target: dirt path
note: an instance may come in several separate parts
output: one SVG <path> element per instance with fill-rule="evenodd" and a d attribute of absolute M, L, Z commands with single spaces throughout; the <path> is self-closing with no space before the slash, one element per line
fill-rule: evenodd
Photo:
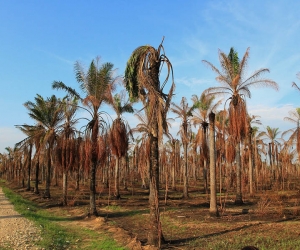
<path fill-rule="evenodd" d="M 8 200 L 5 196 L 3 192 L 0 186 L 0 249 L 40 249 L 35 246 L 35 242 L 40 241 L 40 231 L 32 222 L 27 219 L 23 217 L 15 211 L 13 206 Z"/>

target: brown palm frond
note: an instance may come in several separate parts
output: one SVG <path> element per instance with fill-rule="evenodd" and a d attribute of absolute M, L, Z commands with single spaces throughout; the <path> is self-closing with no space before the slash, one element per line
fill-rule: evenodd
<path fill-rule="evenodd" d="M 229 129 L 229 133 L 238 141 L 239 141 L 244 138 L 248 132 L 248 127 L 249 129 L 248 123 L 247 116 L 248 118 L 247 112 L 246 105 L 243 99 L 239 96 L 237 96 L 236 105 L 234 100 L 231 101 L 229 107 L 229 125 L 230 123 Z"/>
<path fill-rule="evenodd" d="M 105 161 L 104 160 L 107 156 L 108 152 L 106 134 L 105 134 L 98 136 L 98 145 L 97 143 L 98 151 L 97 158 L 98 162 L 102 163 L 103 165 Z"/>
<path fill-rule="evenodd" d="M 236 155 L 235 148 L 236 150 L 235 144 L 230 138 L 228 141 L 227 139 L 226 148 L 226 161 L 230 163 L 233 163 L 235 160 Z"/>
<path fill-rule="evenodd" d="M 257 87 L 270 87 L 274 89 L 274 90 L 278 90 L 279 88 L 278 84 L 274 81 L 269 79 L 263 79 L 253 80 L 254 76 L 252 76 L 245 82 L 241 84 L 239 89 L 249 88 L 250 86 Z M 258 77 L 260 76 L 255 76 Z"/>
<path fill-rule="evenodd" d="M 220 96 L 233 95 L 233 93 L 232 89 L 231 89 L 227 87 L 212 87 L 210 88 L 209 88 L 203 91 L 203 93 L 209 97 L 214 96 L 216 97 Z"/>
<path fill-rule="evenodd" d="M 113 154 L 117 156 L 119 158 L 125 155 L 127 151 L 129 143 L 128 136 L 127 137 L 128 132 L 126 126 L 123 121 L 119 118 L 115 119 L 117 120 L 114 120 L 111 128 L 109 136 L 110 140 L 111 149 Z"/>

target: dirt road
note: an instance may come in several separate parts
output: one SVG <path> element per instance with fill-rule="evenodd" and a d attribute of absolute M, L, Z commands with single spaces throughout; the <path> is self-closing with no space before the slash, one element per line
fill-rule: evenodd
<path fill-rule="evenodd" d="M 38 227 L 34 225 L 31 221 L 23 217 L 15 211 L 13 206 L 8 200 L 5 196 L 0 186 L 0 249 L 4 248 L 5 249 L 41 249 L 35 246 L 35 242 L 40 241 L 40 231 Z"/>

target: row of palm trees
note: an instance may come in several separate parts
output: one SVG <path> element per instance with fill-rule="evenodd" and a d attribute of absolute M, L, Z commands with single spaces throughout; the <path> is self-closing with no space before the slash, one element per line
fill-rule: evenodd
<path fill-rule="evenodd" d="M 172 103 L 173 92 L 175 88 L 172 65 L 165 53 L 162 41 L 157 49 L 148 45 L 139 47 L 134 50 L 127 63 L 124 78 L 116 76 L 113 64 L 109 63 L 100 64 L 99 58 L 94 59 L 86 72 L 80 63 L 75 63 L 75 75 L 80 88 L 80 92 L 59 81 L 53 82 L 52 87 L 66 92 L 66 97 L 60 99 L 53 95 L 47 99 L 37 94 L 33 102 L 29 101 L 24 104 L 35 124 L 31 125 L 24 124 L 15 126 L 26 134 L 26 138 L 17 144 L 15 149 L 8 148 L 8 154 L 1 154 L 1 171 L 3 176 L 10 180 L 27 177 L 27 190 L 31 190 L 32 169 L 34 169 L 35 193 L 39 194 L 39 179 L 45 181 L 44 198 L 51 198 L 51 178 L 62 174 L 63 204 L 67 206 L 68 177 L 72 176 L 76 181 L 76 189 L 79 189 L 79 180 L 88 176 L 90 193 L 89 215 L 97 215 L 96 200 L 96 182 L 100 175 L 107 184 L 109 170 L 114 163 L 114 192 L 116 198 L 120 198 L 120 175 L 124 178 L 125 186 L 129 172 L 138 174 L 144 187 L 149 188 L 149 205 L 150 211 L 148 243 L 160 247 L 164 239 L 161 226 L 159 208 L 159 187 L 164 183 L 167 191 L 169 184 L 173 190 L 178 188 L 178 181 L 182 180 L 183 185 L 182 192 L 183 198 L 189 198 L 189 183 L 192 179 L 203 178 L 203 187 L 205 192 L 210 191 L 210 214 L 218 217 L 217 196 L 217 178 L 220 191 L 235 188 L 235 204 L 242 204 L 246 183 L 250 195 L 267 183 L 273 184 L 275 180 L 281 180 L 281 187 L 284 188 L 287 173 L 292 174 L 298 173 L 293 162 L 296 153 L 300 154 L 300 140 L 299 131 L 300 109 L 291 112 L 286 120 L 296 123 L 296 128 L 283 134 L 292 133 L 287 141 L 280 140 L 278 128 L 267 127 L 266 132 L 260 132 L 254 124 L 259 122 L 255 116 L 250 116 L 247 111 L 246 99 L 251 97 L 250 87 L 255 86 L 271 87 L 277 91 L 278 87 L 276 82 L 261 76 L 270 71 L 264 68 L 256 71 L 250 76 L 244 75 L 249 56 L 249 48 L 240 61 L 236 51 L 232 47 L 228 55 L 219 50 L 220 70 L 206 60 L 202 61 L 216 73 L 216 79 L 222 86 L 207 88 L 200 96 L 192 95 L 192 106 L 184 96 L 180 104 Z M 128 123 L 122 116 L 125 112 L 134 113 L 133 104 L 139 101 L 144 108 L 135 114 L 140 122 L 135 128 L 129 128 Z M 181 121 L 178 140 L 168 130 L 170 121 L 167 117 L 169 110 Z M 108 115 L 102 108 L 105 102 L 116 112 L 116 118 L 110 122 Z M 125 93 L 113 94 L 119 83 L 124 83 L 130 100 L 127 100 Z M 224 110 L 218 110 L 223 100 L 216 100 L 220 95 L 226 96 Z M 160 75 L 163 66 L 168 67 L 166 76 L 161 82 Z M 88 118 L 77 118 L 80 109 L 88 114 Z M 76 128 L 80 119 L 87 120 L 81 129 Z M 164 91 L 170 77 L 171 85 L 168 91 Z M 139 137 L 134 140 L 132 135 L 137 133 Z M 295 142 L 297 150 L 291 150 Z M 197 129 L 195 133 L 193 126 Z"/>

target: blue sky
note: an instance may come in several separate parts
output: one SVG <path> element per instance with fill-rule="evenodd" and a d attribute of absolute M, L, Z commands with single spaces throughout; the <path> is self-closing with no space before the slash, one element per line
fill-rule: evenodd
<path fill-rule="evenodd" d="M 176 89 L 173 101 L 178 104 L 184 95 L 189 101 L 193 94 L 200 95 L 204 89 L 218 85 L 213 72 L 203 64 L 201 60 L 206 60 L 219 67 L 218 50 L 228 53 L 231 47 L 235 48 L 241 58 L 250 46 L 250 56 L 247 71 L 249 75 L 258 68 L 270 68 L 270 73 L 264 76 L 277 82 L 280 88 L 279 92 L 265 88 L 251 89 L 253 98 L 246 100 L 251 115 L 260 115 L 263 123 L 262 129 L 268 125 L 284 131 L 294 126 L 283 120 L 289 111 L 299 106 L 300 92 L 291 87 L 293 81 L 300 84 L 297 74 L 300 70 L 300 52 L 299 48 L 300 34 L 300 21 L 299 17 L 300 1 L 257 0 L 245 1 L 218 0 L 212 1 L 179 0 L 167 1 L 114 0 L 108 1 L 99 0 L 79 1 L 46 1 L 30 0 L 26 1 L 0 0 L 0 87 L 0 152 L 4 152 L 7 146 L 13 147 L 15 143 L 24 138 L 23 134 L 13 126 L 23 124 L 34 124 L 23 105 L 26 101 L 33 100 L 37 93 L 47 98 L 52 95 L 63 96 L 63 92 L 52 90 L 51 85 L 54 80 L 59 80 L 79 90 L 74 74 L 74 62 L 78 61 L 87 66 L 97 56 L 101 56 L 101 62 L 111 62 L 118 70 L 118 74 L 123 75 L 126 63 L 133 50 L 139 46 L 149 44 L 157 48 L 163 38 L 165 51 L 173 65 Z M 173 122 L 172 132 L 177 131 L 180 121 Z M 135 126 L 135 119 L 127 116 L 130 122 Z"/>

